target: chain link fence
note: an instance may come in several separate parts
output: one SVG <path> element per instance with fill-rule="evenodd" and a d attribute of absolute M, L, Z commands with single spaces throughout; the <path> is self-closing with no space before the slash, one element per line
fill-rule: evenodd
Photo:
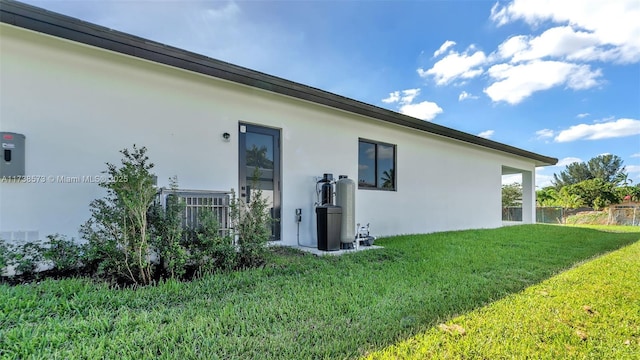
<path fill-rule="evenodd" d="M 564 210 L 560 207 L 536 207 L 536 223 L 557 224 L 562 224 L 565 215 Z"/>
<path fill-rule="evenodd" d="M 606 212 L 596 212 L 591 208 L 565 209 L 558 207 L 536 207 L 536 222 L 550 224 L 563 224 L 566 218 L 579 214 L 583 216 L 582 221 L 587 221 L 589 216 L 599 218 L 598 223 L 602 224 L 613 225 L 640 226 L 640 203 L 632 203 L 630 204 L 619 204 L 610 206 L 608 212 L 608 220 L 606 217 Z M 504 207 L 502 210 L 502 220 L 505 221 L 515 222 L 522 221 L 522 207 Z"/>
<path fill-rule="evenodd" d="M 540 223 L 555 224 L 559 224 L 563 223 L 563 218 L 564 212 L 562 208 L 558 207 L 537 207 L 536 210 L 536 222 Z M 513 221 L 515 222 L 522 221 L 522 207 L 504 207 L 502 210 L 502 221 Z"/>
<path fill-rule="evenodd" d="M 636 226 L 640 226 L 640 204 L 618 204 L 609 208 L 609 216 L 608 223 L 612 225 L 621 225 Z"/>

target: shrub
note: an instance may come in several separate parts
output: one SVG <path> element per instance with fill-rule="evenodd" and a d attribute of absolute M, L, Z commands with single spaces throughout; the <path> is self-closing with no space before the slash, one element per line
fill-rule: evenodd
<path fill-rule="evenodd" d="M 271 236 L 271 229 L 272 219 L 268 210 L 269 205 L 261 190 L 255 185 L 252 194 L 252 201 L 248 204 L 246 204 L 236 197 L 235 193 L 232 189 L 232 198 L 230 206 L 230 214 L 232 227 L 238 243 L 239 249 L 239 265 L 242 267 L 251 267 L 263 265 L 267 253 L 266 244 Z"/>
<path fill-rule="evenodd" d="M 120 151 L 123 156 L 120 167 L 107 162 L 107 170 L 103 172 L 109 178 L 98 185 L 106 190 L 105 196 L 90 203 L 91 217 L 81 227 L 80 232 L 87 243 L 81 246 L 61 235 L 49 235 L 45 249 L 36 244 L 28 243 L 14 251 L 1 243 L 0 266 L 16 265 L 16 271 L 26 274 L 34 272 L 42 258 L 52 262 L 56 270 L 64 272 L 78 270 L 82 265 L 85 271 L 120 283 L 124 282 L 136 285 L 146 285 L 155 281 L 156 277 L 184 278 L 189 268 L 193 269 L 196 275 L 210 273 L 220 269 L 224 271 L 240 267 L 255 267 L 264 263 L 267 252 L 265 246 L 271 235 L 271 217 L 268 211 L 268 203 L 256 185 L 252 203 L 244 204 L 233 193 L 230 208 L 231 234 L 222 234 L 217 218 L 212 211 L 199 211 L 199 224 L 196 229 L 184 231 L 182 221 L 185 205 L 175 193 L 167 197 L 165 206 L 154 201 L 158 192 L 153 185 L 155 177 L 149 172 L 154 166 L 149 160 L 145 147 L 137 148 L 134 144 L 132 150 L 125 149 Z M 170 181 L 172 191 L 177 191 L 177 177 L 172 177 Z"/>
<path fill-rule="evenodd" d="M 225 271 L 232 269 L 236 266 L 237 257 L 237 253 L 231 236 L 221 234 L 219 223 L 213 211 L 209 210 L 203 210 L 198 215 L 198 226 L 187 245 L 189 249 L 191 263 L 195 265 L 197 274 L 207 274 L 219 269 Z"/>
<path fill-rule="evenodd" d="M 148 217 L 150 225 L 151 239 L 151 244 L 159 257 L 159 264 L 160 268 L 167 271 L 172 278 L 181 278 L 185 275 L 188 256 L 187 250 L 182 244 L 183 238 L 185 234 L 182 224 L 182 217 L 185 207 L 184 203 L 174 194 L 168 194 L 164 208 L 161 204 L 157 202 L 151 207 Z M 177 179 L 178 178 L 174 177 L 169 179 L 172 191 L 178 190 Z"/>
<path fill-rule="evenodd" d="M 107 190 L 107 195 L 102 199 L 94 200 L 90 205 L 92 216 L 81 228 L 82 235 L 88 242 L 87 261 L 98 273 L 109 277 L 124 278 L 136 284 L 150 284 L 153 280 L 147 215 L 150 206 L 156 194 L 153 177 L 150 171 L 154 167 L 146 154 L 146 147 L 138 148 L 134 145 L 132 150 L 125 149 L 120 151 L 123 156 L 120 167 L 107 162 L 107 170 L 103 172 L 109 177 L 99 185 Z"/>
<path fill-rule="evenodd" d="M 4 269 L 9 265 L 10 255 L 8 246 L 2 238 L 0 238 L 0 275 L 1 275 Z"/>
<path fill-rule="evenodd" d="M 62 272 L 76 271 L 81 267 L 82 247 L 75 243 L 73 239 L 69 240 L 64 236 L 57 234 L 52 235 L 48 235 L 46 241 L 42 250 L 42 254 L 44 259 L 52 262 L 55 269 Z"/>
<path fill-rule="evenodd" d="M 35 274 L 39 264 L 42 260 L 42 247 L 37 243 L 31 242 L 27 242 L 21 245 L 12 245 L 9 251 L 9 258 L 10 256 L 9 264 L 15 266 L 16 274 L 29 276 Z"/>

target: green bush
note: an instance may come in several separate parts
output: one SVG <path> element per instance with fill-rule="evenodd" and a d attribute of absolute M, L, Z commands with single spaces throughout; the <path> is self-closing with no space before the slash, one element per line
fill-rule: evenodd
<path fill-rule="evenodd" d="M 64 236 L 57 234 L 52 235 L 48 235 L 41 252 L 44 259 L 52 262 L 55 269 L 62 272 L 75 271 L 81 267 L 82 251 L 82 246 L 75 243 L 73 239 L 69 240 Z"/>
<path fill-rule="evenodd" d="M 190 255 L 190 262 L 195 265 L 197 274 L 206 274 L 218 270 L 224 271 L 233 269 L 236 265 L 237 257 L 237 253 L 231 236 L 221 234 L 220 226 L 213 211 L 209 210 L 203 210 L 198 215 L 198 226 L 195 230 L 193 235 L 187 244 Z"/>
<path fill-rule="evenodd" d="M 14 269 L 18 275 L 25 275 L 29 276 L 34 274 L 43 258 L 42 255 L 43 251 L 41 246 L 37 243 L 31 242 L 27 242 L 21 245 L 14 245 L 9 247 L 9 265 L 15 265 Z"/>
<path fill-rule="evenodd" d="M 149 218 L 151 237 L 151 245 L 158 256 L 160 269 L 166 270 L 171 278 L 181 278 L 185 275 L 188 257 L 188 253 L 182 243 L 185 234 L 182 224 L 182 216 L 186 205 L 174 194 L 169 194 L 166 199 L 166 205 L 164 208 L 161 204 L 156 202 L 149 210 Z M 177 178 L 174 177 L 170 179 L 171 190 L 177 190 Z"/>
<path fill-rule="evenodd" d="M 149 162 L 145 147 L 138 148 L 134 145 L 132 150 L 125 149 L 120 151 L 123 156 L 120 167 L 107 162 L 107 180 L 99 184 L 108 191 L 104 198 L 95 200 L 90 204 L 92 216 L 81 228 L 82 235 L 88 241 L 87 262 L 99 274 L 110 278 L 125 279 L 135 284 L 150 284 L 153 280 L 152 274 L 153 266 L 151 259 L 150 237 L 147 215 L 156 193 L 154 186 L 154 177 L 150 172 L 154 165 Z"/>
<path fill-rule="evenodd" d="M 246 204 L 236 197 L 235 192 L 232 191 L 232 197 L 230 208 L 231 223 L 236 237 L 239 248 L 239 267 L 252 267 L 264 265 L 267 253 L 266 244 L 271 236 L 271 226 L 273 221 L 269 212 L 269 204 L 259 188 L 254 186 L 255 190 L 252 193 L 252 199 L 250 203 Z"/>
<path fill-rule="evenodd" d="M 154 201 L 157 194 L 154 184 L 154 177 L 150 171 L 154 166 L 149 160 L 145 147 L 138 148 L 134 145 L 132 150 L 125 149 L 120 151 L 123 156 L 120 167 L 107 162 L 107 170 L 103 172 L 109 178 L 98 185 L 106 190 L 105 196 L 90 203 L 91 217 L 80 228 L 82 236 L 88 242 L 81 246 L 59 234 L 49 235 L 43 248 L 34 243 L 10 247 L 0 241 L 0 269 L 13 264 L 19 274 L 32 274 L 43 259 L 51 262 L 56 270 L 63 272 L 82 270 L 87 273 L 120 283 L 139 285 L 152 284 L 158 277 L 185 278 L 190 268 L 197 275 L 240 268 L 253 267 L 264 264 L 267 252 L 266 244 L 270 237 L 272 220 L 268 210 L 269 206 L 260 189 L 256 185 L 252 201 L 246 205 L 233 194 L 230 206 L 231 232 L 223 234 L 213 211 L 201 211 L 198 215 L 198 226 L 194 229 L 184 230 L 182 220 L 186 206 L 175 193 L 167 196 L 165 207 Z M 178 190 L 177 180 L 174 176 L 170 181 L 172 191 Z"/>
<path fill-rule="evenodd" d="M 9 264 L 9 255 L 10 255 L 8 246 L 2 238 L 0 238 L 0 276 L 4 270 Z"/>

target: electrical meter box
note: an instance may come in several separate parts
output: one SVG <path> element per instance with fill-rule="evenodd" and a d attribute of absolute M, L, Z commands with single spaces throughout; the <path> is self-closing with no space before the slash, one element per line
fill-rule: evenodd
<path fill-rule="evenodd" d="M 25 176 L 25 136 L 21 134 L 9 132 L 0 132 L 1 155 L 0 162 L 0 177 L 6 177 Z"/>

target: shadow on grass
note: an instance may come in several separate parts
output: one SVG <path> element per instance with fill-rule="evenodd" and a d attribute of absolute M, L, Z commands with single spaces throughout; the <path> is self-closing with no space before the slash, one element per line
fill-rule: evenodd
<path fill-rule="evenodd" d="M 136 290 L 116 290 L 88 285 L 77 280 L 44 283 L 36 286 L 9 288 L 0 286 L 0 302 L 8 314 L 0 323 L 6 330 L 0 341 L 0 349 L 10 342 L 16 357 L 29 357 L 36 349 L 49 357 L 108 357 L 116 355 L 139 358 L 155 358 L 178 353 L 199 358 L 297 358 L 352 358 L 386 347 L 453 317 L 473 310 L 552 276 L 580 262 L 639 240 L 639 233 L 611 233 L 588 229 L 541 225 L 524 225 L 490 230 L 476 230 L 390 237 L 376 241 L 385 248 L 337 257 L 317 257 L 279 250 L 264 268 L 226 274 L 217 274 L 192 283 L 167 282 L 156 287 Z M 108 331 L 100 331 L 106 322 Z"/>

